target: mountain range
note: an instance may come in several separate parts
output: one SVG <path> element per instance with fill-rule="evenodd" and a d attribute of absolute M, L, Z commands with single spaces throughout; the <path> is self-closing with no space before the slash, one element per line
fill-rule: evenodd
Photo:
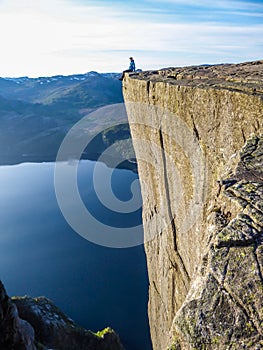
<path fill-rule="evenodd" d="M 28 161 L 54 161 L 61 143 L 65 136 L 72 126 L 82 118 L 101 107 L 123 102 L 122 85 L 118 79 L 119 73 L 98 73 L 93 71 L 83 74 L 33 78 L 26 77 L 14 78 L 0 78 L 0 164 L 13 164 Z M 84 158 L 97 159 L 101 152 L 117 140 L 130 138 L 129 128 L 125 116 L 116 116 L 115 122 L 123 125 L 116 127 L 113 133 L 112 127 L 109 133 L 104 130 L 89 146 L 84 153 Z M 94 123 L 102 124 L 102 120 L 92 120 L 92 127 L 95 131 Z"/>

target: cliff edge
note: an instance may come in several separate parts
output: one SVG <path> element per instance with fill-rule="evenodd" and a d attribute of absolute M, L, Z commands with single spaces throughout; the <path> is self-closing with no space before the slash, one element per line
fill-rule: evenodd
<path fill-rule="evenodd" d="M 195 349 L 261 349 L 263 345 L 263 204 L 263 60 L 238 64 L 173 68 L 126 75 L 122 86 L 137 160 L 143 200 L 143 220 L 150 285 L 149 290 L 149 316 L 152 342 L 155 350 L 174 349 L 182 350 Z"/>

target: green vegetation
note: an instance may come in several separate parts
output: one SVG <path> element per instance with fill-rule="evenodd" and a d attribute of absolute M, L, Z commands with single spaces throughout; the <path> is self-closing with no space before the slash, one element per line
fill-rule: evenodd
<path fill-rule="evenodd" d="M 107 334 L 112 334 L 115 332 L 109 327 L 106 328 L 101 331 L 97 331 L 99 332 L 95 333 L 95 335 L 101 338 L 105 338 L 103 337 Z"/>

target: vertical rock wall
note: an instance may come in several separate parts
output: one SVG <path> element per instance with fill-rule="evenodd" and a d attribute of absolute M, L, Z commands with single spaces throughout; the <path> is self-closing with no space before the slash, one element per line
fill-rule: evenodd
<path fill-rule="evenodd" d="M 125 77 L 123 89 L 138 165 L 143 201 L 143 220 L 150 285 L 149 292 L 149 315 L 152 341 L 155 350 L 161 350 L 173 346 L 173 349 L 224 349 L 256 347 L 262 339 L 262 249 L 261 245 L 262 231 L 262 166 L 263 98 L 263 61 L 234 65 L 191 67 L 141 73 Z M 246 168 L 242 158 L 246 154 Z M 249 212 L 247 203 L 253 203 Z M 237 269 L 242 262 L 242 269 Z M 228 238 L 236 235 L 236 239 Z"/>

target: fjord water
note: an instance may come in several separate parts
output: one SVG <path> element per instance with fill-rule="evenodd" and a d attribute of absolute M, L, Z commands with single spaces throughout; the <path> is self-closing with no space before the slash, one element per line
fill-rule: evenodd
<path fill-rule="evenodd" d="M 10 295 L 47 296 L 69 316 L 82 326 L 95 331 L 111 325 L 119 334 L 126 350 L 151 350 L 147 312 L 148 290 L 148 280 L 144 249 L 142 245 L 133 248 L 119 249 L 108 248 L 94 244 L 84 239 L 71 229 L 61 213 L 56 200 L 54 186 L 54 163 L 26 163 L 17 165 L 0 167 L 0 220 L 1 224 L 0 239 L 0 275 Z M 92 175 L 95 162 L 81 160 L 78 172 L 80 194 L 87 207 L 92 208 L 92 213 L 99 220 L 105 221 L 105 224 L 122 228 L 141 225 L 141 209 L 128 215 L 113 213 L 99 202 L 92 184 Z M 115 169 L 112 178 L 112 187 L 119 199 L 128 201 L 131 196 L 130 186 L 138 175 L 128 170 Z M 103 177 L 108 175 L 109 169 L 101 162 L 99 175 L 103 184 Z"/>

